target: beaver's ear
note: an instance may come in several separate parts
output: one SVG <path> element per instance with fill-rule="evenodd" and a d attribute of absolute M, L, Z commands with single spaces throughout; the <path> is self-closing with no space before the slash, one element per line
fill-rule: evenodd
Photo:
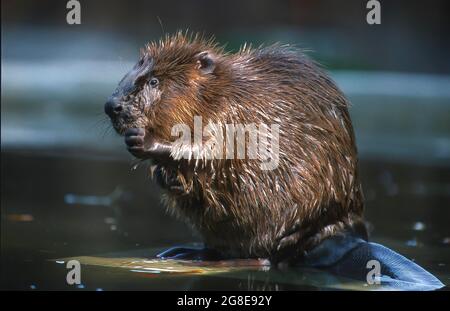
<path fill-rule="evenodd" d="M 196 62 L 198 71 L 199 69 L 203 74 L 208 74 L 213 72 L 216 66 L 216 60 L 213 54 L 208 51 L 204 51 L 196 55 L 197 62 Z"/>

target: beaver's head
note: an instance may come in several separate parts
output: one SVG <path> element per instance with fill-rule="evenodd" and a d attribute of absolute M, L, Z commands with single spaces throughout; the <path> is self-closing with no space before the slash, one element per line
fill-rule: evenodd
<path fill-rule="evenodd" d="M 113 126 L 120 135 L 130 128 L 143 128 L 159 138 L 170 140 L 170 132 L 173 125 L 180 124 L 191 124 L 195 115 L 205 115 L 205 107 L 201 105 L 202 99 L 212 97 L 211 87 L 205 87 L 214 77 L 213 72 L 220 70 L 221 65 L 219 56 L 222 52 L 220 48 L 210 40 L 203 40 L 200 36 L 192 37 L 179 34 L 174 37 L 169 37 L 158 42 L 148 44 L 141 52 L 141 57 L 132 69 L 123 78 L 114 92 L 105 105 L 105 112 L 111 118 Z"/>

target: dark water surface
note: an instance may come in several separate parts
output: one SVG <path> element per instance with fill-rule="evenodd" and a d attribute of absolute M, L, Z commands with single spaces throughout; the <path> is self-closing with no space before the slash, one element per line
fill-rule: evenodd
<path fill-rule="evenodd" d="M 66 257 L 93 256 L 108 253 L 115 253 L 102 258 L 132 258 L 149 259 L 166 246 L 201 241 L 187 226 L 167 215 L 159 200 L 159 190 L 147 176 L 145 164 L 132 171 L 132 161 L 126 156 L 111 157 L 108 153 L 70 149 L 54 150 L 3 148 L 1 156 L 1 289 L 76 289 L 99 290 L 126 289 L 172 289 L 176 290 L 199 289 L 365 289 L 363 284 L 357 284 L 312 270 L 296 269 L 281 271 L 265 267 L 260 269 L 251 268 L 219 273 L 140 273 L 139 269 L 114 267 L 112 259 L 105 265 L 82 265 L 82 286 L 67 286 L 65 262 L 54 260 Z M 390 247 L 416 262 L 434 274 L 445 284 L 450 284 L 450 234 L 449 225 L 450 167 L 411 164 L 392 161 L 364 158 L 361 161 L 361 170 L 367 203 L 366 215 L 372 229 L 372 240 Z"/>

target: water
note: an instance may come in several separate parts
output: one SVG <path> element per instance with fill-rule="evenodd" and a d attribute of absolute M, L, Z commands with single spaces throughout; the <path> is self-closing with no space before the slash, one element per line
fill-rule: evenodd
<path fill-rule="evenodd" d="M 138 289 L 327 289 L 334 288 L 365 289 L 362 284 L 328 276 L 316 271 L 297 269 L 287 272 L 264 269 L 242 269 L 237 271 L 214 273 L 139 273 L 137 268 L 126 266 L 127 258 L 143 261 L 147 260 L 166 247 L 201 240 L 186 226 L 165 214 L 164 209 L 159 203 L 159 191 L 148 178 L 144 166 L 132 171 L 129 159 L 111 159 L 109 155 L 96 154 L 79 156 L 80 150 L 36 150 L 3 150 L 2 155 L 2 207 L 1 246 L 2 288 L 26 289 Z M 394 249 L 412 259 L 436 275 L 446 284 L 450 283 L 449 219 L 448 200 L 450 193 L 450 169 L 439 167 L 434 168 L 405 164 L 362 160 L 361 168 L 367 203 L 366 215 L 372 229 L 372 239 Z M 82 259 L 82 288 L 67 285 L 65 279 L 67 271 L 65 265 L 56 261 L 79 256 L 89 256 Z M 92 261 L 112 252 L 116 255 L 106 257 L 100 265 L 94 265 Z M 118 258 L 123 258 L 123 262 L 113 261 Z"/>

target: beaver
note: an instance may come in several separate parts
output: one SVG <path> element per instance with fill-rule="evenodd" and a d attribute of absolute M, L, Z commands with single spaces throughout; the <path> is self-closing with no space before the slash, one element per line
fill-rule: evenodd
<path fill-rule="evenodd" d="M 348 110 L 349 102 L 323 69 L 296 47 L 278 44 L 253 48 L 246 44 L 235 53 L 228 53 L 212 39 L 180 33 L 147 45 L 141 52 L 140 60 L 123 79 L 105 106 L 106 113 L 110 116 L 115 130 L 124 135 L 130 152 L 138 158 L 153 160 L 153 167 L 160 184 L 166 189 L 165 200 L 168 209 L 191 224 L 202 236 L 207 247 L 226 257 L 253 258 L 270 258 L 274 261 L 300 256 L 328 237 L 354 231 L 366 239 L 363 217 L 363 195 L 359 178 L 357 150 L 354 133 Z M 192 130 L 194 116 L 201 116 L 203 120 L 220 124 L 279 124 L 279 158 L 277 168 L 264 171 L 257 161 L 247 159 L 226 159 L 200 160 L 203 164 L 175 157 L 179 152 L 173 144 L 172 128 L 177 124 L 187 124 Z"/>
<path fill-rule="evenodd" d="M 358 167 L 358 158 L 354 132 L 348 110 L 350 103 L 325 71 L 296 47 L 278 44 L 253 48 L 247 44 L 234 53 L 228 52 L 212 38 L 179 32 L 145 46 L 137 63 L 124 77 L 104 107 L 116 131 L 124 136 L 128 150 L 138 159 L 151 161 L 151 174 L 164 189 L 164 201 L 169 211 L 191 224 L 204 237 L 205 249 L 175 247 L 158 255 L 159 258 L 192 259 L 262 258 L 277 267 L 295 264 L 326 270 L 331 273 L 379 284 L 383 280 L 381 289 L 434 290 L 444 286 L 437 278 L 410 260 L 384 246 L 369 241 L 363 215 L 364 202 Z M 244 128 L 244 135 L 228 140 L 228 125 L 259 124 L 260 129 L 254 137 L 254 127 Z M 180 143 L 180 124 L 190 144 Z M 199 117 L 208 123 L 205 138 L 202 124 L 195 122 Z M 215 152 L 222 148 L 228 152 L 226 158 Z M 261 165 L 264 159 L 276 164 L 269 167 Z M 256 140 L 258 149 L 248 148 Z M 245 153 L 238 154 L 242 145 Z M 375 275 L 375 279 L 369 280 L 369 275 Z M 277 142 L 268 146 L 267 141 Z"/>

